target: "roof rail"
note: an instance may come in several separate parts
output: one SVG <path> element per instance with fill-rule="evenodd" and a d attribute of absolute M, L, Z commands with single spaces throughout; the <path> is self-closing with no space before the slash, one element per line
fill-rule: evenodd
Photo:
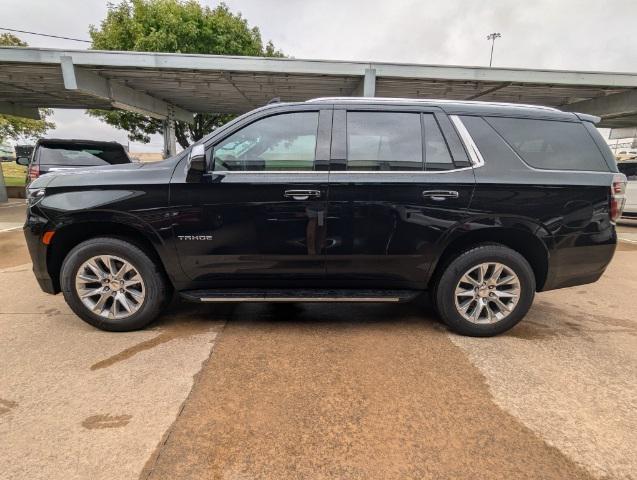
<path fill-rule="evenodd" d="M 371 103 L 369 102 L 384 103 L 399 103 L 397 102 L 407 103 L 446 104 L 471 105 L 484 105 L 508 107 L 519 107 L 530 108 L 558 112 L 563 112 L 557 108 L 539 105 L 524 104 L 501 102 L 479 101 L 462 100 L 440 99 L 425 99 L 403 98 L 377 97 L 319 97 L 305 101 L 308 103 L 324 103 L 337 101 L 340 102 L 350 102 L 355 103 L 362 102 Z"/>

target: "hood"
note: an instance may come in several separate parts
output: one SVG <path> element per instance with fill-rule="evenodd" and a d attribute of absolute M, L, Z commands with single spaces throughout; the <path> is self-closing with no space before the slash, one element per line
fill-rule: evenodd
<path fill-rule="evenodd" d="M 58 170 L 51 173 L 56 176 L 92 175 L 111 174 L 115 172 L 128 172 L 142 168 L 146 165 L 151 165 L 153 164 L 131 163 L 123 163 L 123 164 L 96 166 L 66 168 L 62 170 Z"/>
<path fill-rule="evenodd" d="M 50 173 L 39 178 L 31 185 L 37 188 L 48 187 L 92 187 L 126 185 L 154 183 L 166 183 L 170 180 L 175 164 L 173 158 L 164 161 L 152 163 L 134 163 L 89 167 L 83 167 Z M 42 179 L 43 184 L 37 183 Z"/>

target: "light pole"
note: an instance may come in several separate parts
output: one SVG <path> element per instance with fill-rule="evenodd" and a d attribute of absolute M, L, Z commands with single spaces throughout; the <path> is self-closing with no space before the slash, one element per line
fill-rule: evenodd
<path fill-rule="evenodd" d="M 492 65 L 494 46 L 495 39 L 500 38 L 502 34 L 495 32 L 488 35 L 486 36 L 487 40 L 491 40 L 492 42 L 490 58 L 489 67 L 493 66 Z"/>

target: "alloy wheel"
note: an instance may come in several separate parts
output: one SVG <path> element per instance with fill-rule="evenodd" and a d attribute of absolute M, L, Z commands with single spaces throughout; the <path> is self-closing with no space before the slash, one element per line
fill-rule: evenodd
<path fill-rule="evenodd" d="M 456 309 L 464 319 L 477 324 L 493 324 L 506 318 L 515 308 L 520 298 L 521 288 L 519 278 L 513 270 L 502 263 L 489 262 L 473 266 L 462 275 L 456 287 L 454 296 Z"/>
<path fill-rule="evenodd" d="M 76 292 L 85 307 L 95 314 L 108 319 L 122 319 L 134 314 L 140 309 L 144 302 L 145 296 L 145 287 L 144 282 L 137 268 L 128 261 L 114 255 L 99 255 L 91 258 L 83 263 L 77 271 L 75 281 Z"/>

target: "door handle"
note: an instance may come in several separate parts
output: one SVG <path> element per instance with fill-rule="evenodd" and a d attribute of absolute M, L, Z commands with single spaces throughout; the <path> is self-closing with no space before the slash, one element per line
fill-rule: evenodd
<path fill-rule="evenodd" d="M 320 190 L 286 190 L 284 193 L 284 197 L 289 198 L 296 200 L 301 201 L 307 200 L 311 198 L 320 198 L 321 194 Z"/>
<path fill-rule="evenodd" d="M 435 201 L 442 201 L 448 198 L 452 198 L 456 199 L 459 197 L 459 193 L 457 191 L 441 190 L 426 190 L 421 193 L 424 198 L 429 198 Z"/>

